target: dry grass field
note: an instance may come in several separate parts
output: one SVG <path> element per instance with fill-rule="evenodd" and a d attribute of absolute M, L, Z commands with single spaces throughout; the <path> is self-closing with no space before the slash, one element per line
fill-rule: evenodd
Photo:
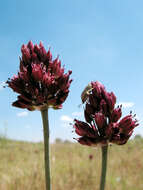
<path fill-rule="evenodd" d="M 52 190 L 99 190 L 101 156 L 100 148 L 93 148 L 84 146 L 74 143 L 56 143 L 51 145 L 51 163 L 52 185 Z M 43 143 L 32 143 L 13 141 L 1 138 L 0 143 L 0 190 L 44 190 L 44 173 L 43 150 Z M 123 146 L 118 146 L 114 145 L 109 148 L 108 161 L 107 177 L 106 190 L 143 190 L 143 139 L 138 138 L 140 139 L 132 140 Z M 89 155 L 93 155 L 93 159 L 89 160 Z"/>

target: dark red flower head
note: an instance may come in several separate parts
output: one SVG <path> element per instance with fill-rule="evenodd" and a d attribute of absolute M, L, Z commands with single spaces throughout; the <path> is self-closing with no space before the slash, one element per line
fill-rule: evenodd
<path fill-rule="evenodd" d="M 72 81 L 68 78 L 73 71 L 68 71 L 68 73 L 64 73 L 64 69 L 61 65 L 61 61 L 57 58 L 53 61 L 52 56 L 50 48 L 47 53 L 41 41 L 39 45 L 34 45 L 31 41 L 26 45 L 22 45 L 21 49 L 22 55 L 20 59 L 20 70 L 17 75 L 7 81 L 8 86 L 13 89 L 13 91 L 19 93 L 18 100 L 13 103 L 13 107 L 14 106 L 21 108 L 26 108 L 31 111 L 37 109 L 44 109 L 47 107 L 51 107 L 55 109 L 61 108 L 63 103 L 67 97 L 69 92 L 69 88 Z"/>
<path fill-rule="evenodd" d="M 79 121 L 75 119 L 75 125 L 74 123 L 75 132 L 81 137 L 76 140 L 81 144 L 91 146 L 95 146 L 99 145 L 103 146 L 108 144 L 109 143 L 114 143 L 120 145 L 125 144 L 133 133 L 133 130 L 138 124 L 137 120 L 130 114 L 122 119 L 120 121 L 120 119 L 122 115 L 122 109 L 121 111 L 122 106 L 119 106 L 115 109 L 116 97 L 113 92 L 107 92 L 105 88 L 101 83 L 97 82 L 92 82 L 92 83 L 88 85 L 88 88 L 86 87 L 82 94 L 81 98 L 84 97 L 84 102 L 82 98 L 82 103 L 85 103 L 85 107 L 84 114 L 86 122 Z"/>

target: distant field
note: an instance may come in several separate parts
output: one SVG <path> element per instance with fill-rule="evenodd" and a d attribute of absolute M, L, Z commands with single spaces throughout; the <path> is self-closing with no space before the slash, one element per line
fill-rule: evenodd
<path fill-rule="evenodd" d="M 95 149 L 90 147 L 82 146 L 78 144 L 70 143 L 61 143 L 57 144 L 51 144 L 51 162 L 52 184 L 52 190 L 99 190 L 100 173 L 101 155 L 100 148 Z M 44 173 L 43 150 L 43 143 L 34 143 L 20 142 L 7 140 L 2 138 L 0 141 L 0 190 L 44 190 Z M 122 146 L 118 146 L 114 145 L 109 148 L 108 167 L 107 174 L 107 179 L 106 190 L 143 190 L 143 139 L 140 138 L 135 140 L 130 141 L 127 145 Z M 93 155 L 93 159 L 91 161 L 89 158 L 90 153 Z"/>

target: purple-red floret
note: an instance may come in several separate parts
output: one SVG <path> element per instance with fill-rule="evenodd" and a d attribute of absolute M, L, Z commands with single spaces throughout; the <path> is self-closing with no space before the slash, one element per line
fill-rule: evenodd
<path fill-rule="evenodd" d="M 53 60 L 50 48 L 47 52 L 41 41 L 39 45 L 35 44 L 35 46 L 31 41 L 26 45 L 22 45 L 21 49 L 22 55 L 20 59 L 20 69 L 17 75 L 7 81 L 8 86 L 21 95 L 19 95 L 17 100 L 12 105 L 21 108 L 26 108 L 31 111 L 37 109 L 41 110 L 46 108 L 51 107 L 55 109 L 60 109 L 63 103 L 66 99 L 68 95 L 70 85 L 72 81 L 69 77 L 73 71 L 68 71 L 68 73 L 65 73 L 65 69 L 61 65 L 61 61 L 57 58 Z"/>
<path fill-rule="evenodd" d="M 122 116 L 122 112 L 121 107 L 118 106 L 118 107 L 113 110 L 111 114 L 110 120 L 113 122 L 117 122 L 121 117 Z"/>

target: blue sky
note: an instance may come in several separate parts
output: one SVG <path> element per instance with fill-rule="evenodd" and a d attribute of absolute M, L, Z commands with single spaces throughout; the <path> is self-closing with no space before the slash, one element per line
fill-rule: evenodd
<path fill-rule="evenodd" d="M 16 0 L 10 1 L 6 0 L 0 2 L 0 58 L 1 62 L 0 79 L 1 82 L 5 81 L 10 77 L 17 73 L 19 65 L 19 57 L 21 54 L 20 49 L 22 44 L 31 40 L 35 43 L 42 41 L 47 50 L 50 46 L 54 58 L 59 54 L 63 65 L 65 64 L 66 70 L 72 69 L 73 73 L 72 75 L 73 81 L 70 90 L 69 96 L 67 100 L 64 104 L 62 110 L 57 111 L 49 110 L 50 123 L 51 141 L 58 137 L 71 140 L 74 136 L 72 129 L 68 124 L 75 117 L 82 117 L 83 108 L 78 106 L 81 102 L 80 95 L 83 89 L 89 82 L 98 80 L 104 84 L 109 91 L 114 91 L 117 97 L 117 102 L 124 102 L 124 113 L 127 114 L 131 110 L 136 113 L 141 122 L 140 126 L 136 129 L 134 134 L 139 133 L 143 135 L 142 123 L 143 111 L 143 84 L 143 25 L 143 1 L 139 0 L 135 1 L 131 0 L 89 0 L 73 0 L 69 1 L 63 0 L 59 1 L 35 0 L 27 1 Z M 25 110 L 12 107 L 11 104 L 15 100 L 17 95 L 9 88 L 3 89 L 0 88 L 0 98 L 1 102 L 0 117 L 0 133 L 6 133 L 8 137 L 16 139 L 35 141 L 43 140 L 42 129 L 42 124 L 40 112 L 29 112 Z"/>

